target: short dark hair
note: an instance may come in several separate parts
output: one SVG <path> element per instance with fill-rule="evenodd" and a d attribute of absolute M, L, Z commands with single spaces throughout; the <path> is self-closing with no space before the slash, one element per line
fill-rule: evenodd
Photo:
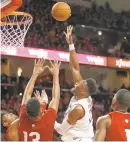
<path fill-rule="evenodd" d="M 40 102 L 38 101 L 39 100 L 34 97 L 33 97 L 27 101 L 26 106 L 26 112 L 28 116 L 32 117 L 36 117 L 40 115 L 40 110 L 41 110 L 40 106 Z"/>
<path fill-rule="evenodd" d="M 116 94 L 116 98 L 120 105 L 126 106 L 130 106 L 130 91 L 129 91 L 126 89 L 122 89 L 118 90 Z"/>
<path fill-rule="evenodd" d="M 98 88 L 96 82 L 96 80 L 92 78 L 90 78 L 86 79 L 86 80 L 88 91 L 88 95 L 90 96 L 97 93 Z"/>

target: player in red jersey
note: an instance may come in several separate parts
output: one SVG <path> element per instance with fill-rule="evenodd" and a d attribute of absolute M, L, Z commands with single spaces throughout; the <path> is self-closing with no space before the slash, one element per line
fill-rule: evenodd
<path fill-rule="evenodd" d="M 1 113 L 1 130 L 3 137 L 2 136 L 1 141 L 16 141 L 20 140 L 18 138 L 18 116 L 14 114 L 10 113 L 6 111 L 2 110 Z M 16 128 L 17 126 L 17 130 Z M 10 136 L 10 140 L 9 138 Z"/>
<path fill-rule="evenodd" d="M 1 132 L 3 131 L 3 136 L 1 140 L 2 141 L 19 141 L 18 127 L 19 125 L 19 119 L 17 115 L 10 113 L 6 111 L 1 111 L 1 127 L 2 131 Z M 46 106 L 48 103 L 48 98 L 46 93 L 45 90 L 42 90 L 41 96 L 40 93 L 41 92 L 37 91 L 34 93 L 36 98 L 39 100 L 43 109 L 42 111 L 44 112 L 46 108 Z"/>
<path fill-rule="evenodd" d="M 22 141 L 52 141 L 53 139 L 54 123 L 56 119 L 60 96 L 59 76 L 59 71 L 60 65 L 61 64 L 56 61 L 55 60 L 52 64 L 51 60 L 50 63 L 51 67 L 48 67 L 48 68 L 50 72 L 53 76 L 53 84 L 52 95 L 52 99 L 50 103 L 47 111 L 43 113 L 41 108 L 40 103 L 37 99 L 31 97 L 35 82 L 38 76 L 44 71 L 45 67 L 43 67 L 44 63 L 44 61 L 43 59 L 39 59 L 37 63 L 35 63 L 33 74 L 25 90 L 22 102 L 22 104 L 20 112 L 19 134 L 19 140 Z"/>
<path fill-rule="evenodd" d="M 130 142 L 130 113 L 127 112 L 127 111 L 130 106 L 130 91 L 129 91 L 125 89 L 120 89 L 115 95 L 112 101 L 112 105 L 111 106 L 114 111 L 110 113 L 107 115 L 100 117 L 97 121 L 96 132 L 94 140 L 97 141 L 105 141 L 103 140 L 110 141 L 128 141 Z"/>

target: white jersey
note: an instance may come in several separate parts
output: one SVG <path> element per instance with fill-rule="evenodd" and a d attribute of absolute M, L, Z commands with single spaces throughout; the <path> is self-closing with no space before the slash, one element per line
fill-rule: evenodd
<path fill-rule="evenodd" d="M 64 141 L 86 141 L 87 139 L 87 142 L 92 141 L 92 140 L 94 136 L 93 127 L 92 110 L 92 99 L 91 97 L 85 98 L 78 100 L 75 99 L 75 96 L 73 96 L 65 113 L 65 116 L 63 121 L 67 119 L 68 117 L 69 112 L 73 110 L 76 106 L 80 105 L 84 108 L 85 112 L 85 114 L 83 118 L 77 121 L 75 125 L 71 125 L 73 126 L 60 138 Z"/>

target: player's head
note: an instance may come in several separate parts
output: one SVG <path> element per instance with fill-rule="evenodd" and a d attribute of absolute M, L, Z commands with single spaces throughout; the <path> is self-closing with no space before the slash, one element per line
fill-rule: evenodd
<path fill-rule="evenodd" d="M 26 111 L 27 115 L 30 120 L 36 121 L 40 118 L 41 112 L 41 107 L 40 103 L 38 99 L 34 97 L 33 97 L 27 101 L 26 106 Z"/>
<path fill-rule="evenodd" d="M 129 91 L 126 89 L 121 89 L 118 91 L 117 92 L 114 97 L 112 101 L 111 109 L 112 108 L 113 110 L 120 109 L 118 110 L 127 109 L 130 107 L 130 91 Z"/>
<path fill-rule="evenodd" d="M 12 122 L 18 118 L 18 116 L 12 113 L 9 113 L 5 111 L 1 111 L 1 123 L 4 127 L 8 127 Z"/>
<path fill-rule="evenodd" d="M 76 83 L 74 88 L 70 89 L 72 90 L 70 91 L 76 95 L 80 95 L 81 94 L 91 96 L 91 95 L 96 93 L 97 91 L 97 86 L 96 82 L 93 78 L 89 78 L 85 80 L 81 80 L 80 82 Z"/>

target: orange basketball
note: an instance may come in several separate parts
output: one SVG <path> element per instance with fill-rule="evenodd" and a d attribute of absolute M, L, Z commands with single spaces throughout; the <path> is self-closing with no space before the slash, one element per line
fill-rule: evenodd
<path fill-rule="evenodd" d="M 55 4 L 52 8 L 52 15 L 55 20 L 60 21 L 66 21 L 71 15 L 71 11 L 70 7 L 67 3 L 63 2 L 59 2 Z"/>

